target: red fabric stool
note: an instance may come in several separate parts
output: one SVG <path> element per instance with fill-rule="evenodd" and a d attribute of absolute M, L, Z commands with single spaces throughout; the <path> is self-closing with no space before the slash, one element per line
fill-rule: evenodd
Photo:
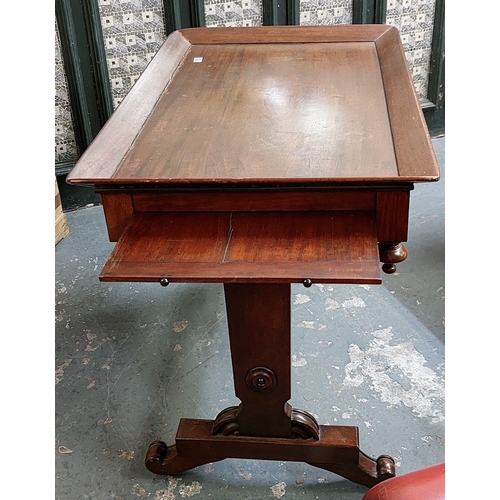
<path fill-rule="evenodd" d="M 431 467 L 401 475 L 384 481 L 374 486 L 364 495 L 363 500 L 445 500 L 445 464 L 443 463 Z"/>

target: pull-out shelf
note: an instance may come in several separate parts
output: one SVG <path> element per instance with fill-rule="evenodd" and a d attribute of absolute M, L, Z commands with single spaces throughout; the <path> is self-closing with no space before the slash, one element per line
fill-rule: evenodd
<path fill-rule="evenodd" d="M 100 274 L 100 281 L 155 282 L 165 278 L 172 282 L 272 283 L 294 283 L 309 279 L 314 283 L 381 283 L 375 214 L 371 211 L 324 211 L 320 212 L 189 212 L 135 213 Z"/>

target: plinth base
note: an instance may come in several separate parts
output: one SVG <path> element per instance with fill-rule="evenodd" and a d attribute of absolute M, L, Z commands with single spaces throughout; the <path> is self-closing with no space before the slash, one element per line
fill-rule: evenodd
<path fill-rule="evenodd" d="M 358 428 L 353 426 L 319 426 L 319 439 L 257 437 L 230 435 L 212 435 L 214 420 L 188 419 L 181 419 L 176 437 L 175 445 L 167 446 L 163 441 L 154 441 L 149 447 L 145 462 L 148 469 L 155 474 L 168 475 L 176 475 L 198 466 L 228 458 L 235 458 L 307 462 L 311 465 L 330 471 L 356 483 L 370 487 L 395 476 L 395 466 L 392 457 L 382 455 L 376 459 L 370 458 L 359 449 Z"/>

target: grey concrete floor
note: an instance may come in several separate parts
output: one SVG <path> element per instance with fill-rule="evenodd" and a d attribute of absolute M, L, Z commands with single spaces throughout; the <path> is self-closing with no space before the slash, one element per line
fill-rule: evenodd
<path fill-rule="evenodd" d="M 108 242 L 102 208 L 98 206 L 68 213 L 69 235 L 56 246 L 56 382 L 55 453 L 56 491 L 57 499 L 137 499 L 170 500 L 190 497 L 254 499 L 281 498 L 360 500 L 367 489 L 333 474 L 302 463 L 232 459 L 202 466 L 177 477 L 154 477 L 142 464 L 149 442 L 158 438 L 172 444 L 180 417 L 213 419 L 220 410 L 240 402 L 234 397 L 222 285 L 173 284 L 166 288 L 153 284 L 101 283 L 97 278 L 114 244 Z M 360 447 L 370 455 L 390 454 L 396 459 L 398 475 L 444 461 L 444 138 L 432 140 L 443 174 L 439 183 L 417 185 L 412 193 L 407 261 L 399 265 L 396 275 L 384 276 L 382 286 L 316 285 L 310 288 L 292 285 L 292 405 L 312 412 L 321 424 L 357 425 L 360 429 Z"/>

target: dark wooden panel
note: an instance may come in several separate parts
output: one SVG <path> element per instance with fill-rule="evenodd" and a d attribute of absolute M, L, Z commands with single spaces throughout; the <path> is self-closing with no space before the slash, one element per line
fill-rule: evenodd
<path fill-rule="evenodd" d="M 65 75 L 67 79 L 69 97 L 74 128 L 75 137 L 80 154 L 86 149 L 112 113 L 113 108 L 108 69 L 106 62 L 104 43 L 97 2 L 90 0 L 60 0 L 55 2 L 55 13 L 60 37 Z M 56 169 L 56 174 L 67 174 L 69 170 L 61 164 L 59 173 Z"/>
<path fill-rule="evenodd" d="M 204 0 L 163 0 L 164 15 L 165 23 L 165 30 L 167 35 L 176 30 L 181 28 L 205 26 L 205 21 Z"/>
<path fill-rule="evenodd" d="M 352 2 L 352 24 L 384 24 L 386 21 L 387 0 L 357 0 Z"/>
<path fill-rule="evenodd" d="M 300 25 L 300 0 L 262 0 L 262 22 L 263 26 L 295 25 Z"/>
<path fill-rule="evenodd" d="M 407 240 L 410 191 L 381 191 L 377 193 L 377 217 L 378 239 L 381 242 L 390 242 L 399 243 Z"/>
<path fill-rule="evenodd" d="M 339 25 L 335 26 L 289 26 L 228 28 L 184 29 L 180 31 L 187 40 L 194 45 L 203 44 L 242 44 L 263 43 L 267 44 L 280 43 L 351 42 L 372 42 L 378 39 L 389 27 L 381 25 L 366 25 L 362 26 L 346 25 Z"/>
<path fill-rule="evenodd" d="M 280 210 L 297 211 L 322 210 L 375 210 L 376 192 L 348 190 L 350 191 L 324 192 L 307 191 L 285 192 L 253 192 L 215 193 L 211 192 L 205 193 L 200 192 L 158 193 L 152 195 L 146 192 L 132 195 L 135 211 L 140 212 L 171 211 L 276 211 Z"/>
<path fill-rule="evenodd" d="M 308 277 L 314 282 L 337 283 L 381 283 L 374 212 L 353 212 L 285 212 L 141 213 L 134 214 L 134 219 L 118 242 L 100 276 L 101 281 L 159 281 L 163 278 L 179 282 L 301 282 Z"/>
<path fill-rule="evenodd" d="M 445 0 L 436 0 L 435 5 L 431 54 L 429 69 L 427 98 L 430 106 L 424 109 L 424 114 L 431 136 L 434 137 L 445 133 L 445 21 Z"/>
<path fill-rule="evenodd" d="M 188 455 L 196 455 L 196 452 L 207 454 L 207 450 L 214 449 L 224 458 L 229 457 L 251 459 L 264 456 L 269 460 L 294 460 L 320 463 L 325 462 L 329 459 L 333 462 L 336 457 L 340 463 L 344 461 L 354 463 L 359 459 L 359 453 L 358 444 L 359 440 L 357 427 L 337 426 L 320 426 L 321 432 L 321 440 L 262 438 L 255 437 L 251 439 L 241 436 L 231 436 L 229 441 L 218 446 L 217 441 L 224 441 L 219 436 L 209 437 L 212 421 L 204 420 L 194 420 L 181 419 L 177 436 L 177 447 L 180 453 Z M 332 449 L 336 452 L 334 457 L 326 457 L 325 444 L 330 445 L 330 454 Z"/>
<path fill-rule="evenodd" d="M 133 207 L 132 198 L 130 194 L 123 193 L 119 194 L 111 194 L 103 193 L 101 196 L 102 203 L 108 231 L 109 240 L 113 242 L 117 241 L 127 226 L 133 213 Z"/>
<path fill-rule="evenodd" d="M 290 284 L 257 284 L 253 283 L 237 284 L 231 283 L 224 286 L 235 391 L 235 395 L 243 402 L 238 415 L 238 429 L 240 435 L 291 437 L 291 407 L 286 411 L 287 402 L 291 396 L 290 384 L 291 368 L 290 334 L 291 318 L 291 295 Z M 248 384 L 247 374 L 257 367 L 262 367 L 272 372 L 275 378 L 275 385 L 271 391 L 257 391 Z"/>

